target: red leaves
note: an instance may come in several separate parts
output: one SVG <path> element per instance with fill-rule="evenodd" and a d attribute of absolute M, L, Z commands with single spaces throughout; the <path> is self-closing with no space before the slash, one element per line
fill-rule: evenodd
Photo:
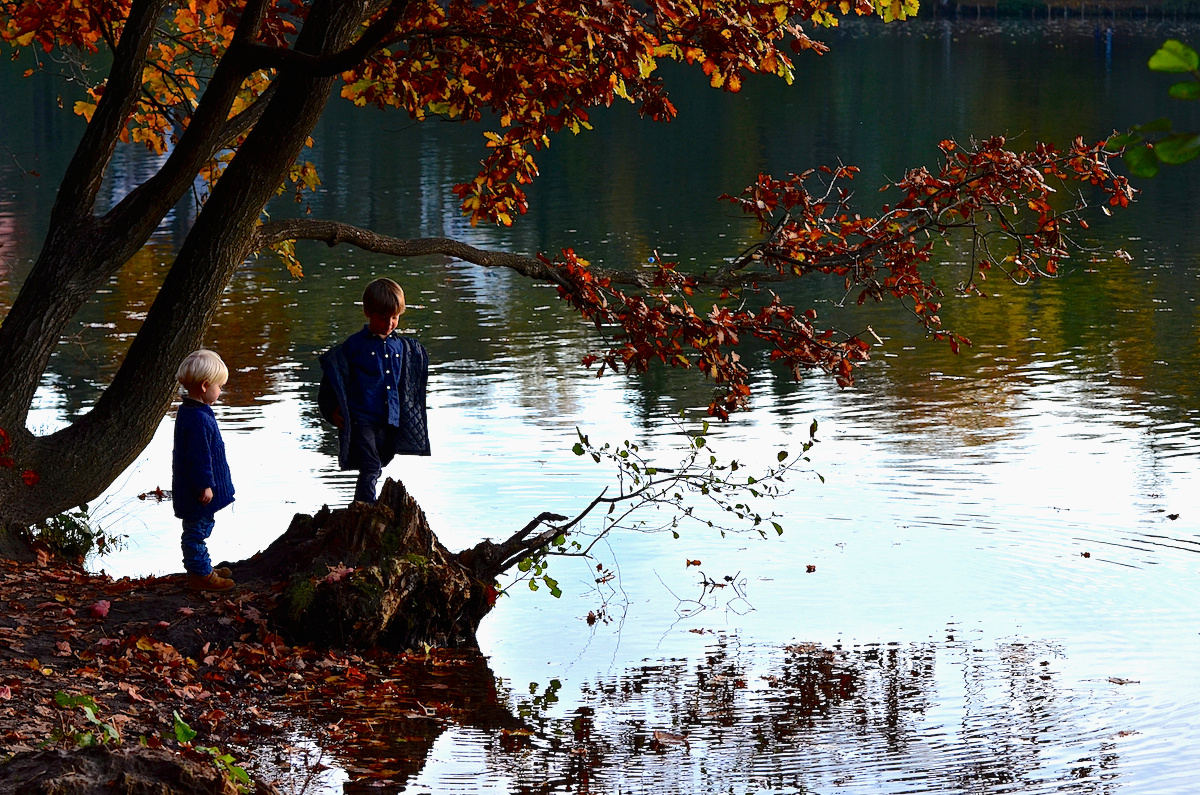
<path fill-rule="evenodd" d="M 111 606 L 111 603 L 107 600 L 102 600 L 97 601 L 89 607 L 89 615 L 94 618 L 102 619 L 107 617 Z"/>
<path fill-rule="evenodd" d="M 584 359 L 599 375 L 610 369 L 644 373 L 655 361 L 677 367 L 698 369 L 723 389 L 708 407 L 711 414 L 723 418 L 748 404 L 750 374 L 734 349 L 751 337 L 767 343 L 770 359 L 787 367 L 797 378 L 808 369 L 826 372 L 844 387 L 854 383 L 854 367 L 869 359 L 870 345 L 856 336 L 815 328 L 816 310 L 799 311 L 768 291 L 766 303 L 756 309 L 748 303 L 757 283 L 822 275 L 840 280 L 842 289 L 857 292 L 858 304 L 898 299 L 935 340 L 946 341 L 955 352 L 971 340 L 941 328 L 942 289 L 922 271 L 931 259 L 932 240 L 965 230 L 979 255 L 961 291 L 978 292 L 973 281 L 996 268 L 1018 283 L 1057 272 L 1061 260 L 1069 256 L 1067 230 L 1088 204 L 1084 195 L 1064 208 L 1063 189 L 1082 182 L 1121 204 L 1134 196 L 1126 180 L 1110 171 L 1102 143 L 1086 147 L 1079 138 L 1066 153 L 1040 143 L 1033 152 L 1015 153 L 1004 148 L 1004 138 L 994 138 L 971 150 L 943 140 L 944 163 L 937 173 L 917 167 L 891 187 L 903 192 L 900 201 L 875 216 L 862 216 L 849 208 L 850 192 L 839 185 L 857 174 L 856 167 L 822 168 L 778 180 L 764 173 L 738 197 L 724 196 L 758 220 L 765 238 L 716 275 L 692 276 L 655 257 L 628 282 L 646 286 L 642 295 L 619 290 L 568 249 L 556 264 L 560 294 L 609 338 L 609 350 Z M 707 313 L 698 312 L 688 300 L 702 286 L 720 288 L 720 298 Z"/>
<path fill-rule="evenodd" d="M 11 469 L 17 466 L 10 454 L 11 446 L 11 438 L 5 430 L 0 427 L 0 467 Z M 40 477 L 33 469 L 26 469 L 21 472 L 21 478 L 25 485 L 31 487 L 40 482 Z"/>

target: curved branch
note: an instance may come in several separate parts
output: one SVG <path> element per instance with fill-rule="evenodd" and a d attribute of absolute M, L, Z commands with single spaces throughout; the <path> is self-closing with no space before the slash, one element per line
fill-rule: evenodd
<path fill-rule="evenodd" d="M 276 93 L 278 83 L 271 82 L 255 101 L 244 110 L 228 120 L 222 129 L 214 138 L 206 159 L 214 157 L 223 149 L 229 146 L 241 136 L 249 132 L 262 116 L 270 100 Z"/>
<path fill-rule="evenodd" d="M 367 251 L 401 257 L 413 257 L 442 255 L 488 268 L 505 267 L 532 280 L 549 283 L 574 291 L 574 285 L 545 260 L 537 256 L 484 250 L 450 238 L 399 238 L 380 234 L 368 229 L 341 222 L 317 219 L 283 219 L 265 223 L 257 229 L 253 248 L 260 251 L 286 241 L 303 240 L 322 241 L 331 247 L 341 244 L 353 245 Z M 732 287 L 792 280 L 797 276 L 772 272 L 723 271 L 690 275 L 698 286 Z M 657 270 L 610 269 L 592 265 L 589 269 L 599 279 L 604 279 L 614 284 L 647 288 L 654 284 Z"/>
<path fill-rule="evenodd" d="M 166 213 L 192 186 L 194 177 L 204 163 L 219 151 L 233 133 L 248 130 L 263 110 L 253 108 L 226 122 L 244 78 L 255 70 L 236 58 L 227 56 L 221 60 L 177 145 L 157 173 L 133 190 L 109 212 L 106 218 L 109 228 L 130 230 L 118 264 L 122 263 L 145 242 Z M 251 0 L 246 6 L 235 30 L 231 53 L 239 43 L 251 41 L 258 34 L 270 0 Z"/>
<path fill-rule="evenodd" d="M 51 216 L 51 229 L 72 225 L 90 220 L 105 171 L 115 149 L 127 119 L 137 100 L 143 72 L 157 19 L 167 5 L 167 0 L 139 0 L 133 4 L 117 45 L 113 50 L 113 61 L 104 92 L 64 175 Z"/>
<path fill-rule="evenodd" d="M 340 74 L 356 66 L 388 42 L 389 37 L 393 35 L 409 0 L 391 0 L 383 14 L 363 32 L 353 44 L 339 52 L 323 56 L 317 56 L 298 51 L 247 42 L 238 47 L 238 56 L 256 69 L 273 69 L 290 72 L 307 77 L 327 77 Z"/>
<path fill-rule="evenodd" d="M 443 255 L 485 267 L 500 267 L 507 268 L 536 281 L 563 284 L 562 278 L 555 269 L 537 257 L 506 252 L 486 251 L 456 240 L 445 238 L 398 238 L 379 234 L 370 230 L 339 222 L 313 219 L 284 219 L 265 223 L 258 228 L 254 242 L 254 250 L 261 250 L 288 240 L 312 240 L 324 242 L 331 247 L 345 243 L 376 253 L 404 257 Z"/>

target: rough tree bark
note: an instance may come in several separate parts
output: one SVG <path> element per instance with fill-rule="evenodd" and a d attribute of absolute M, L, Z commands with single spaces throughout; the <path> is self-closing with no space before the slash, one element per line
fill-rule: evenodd
<path fill-rule="evenodd" d="M 375 506 L 357 503 L 342 509 L 324 508 L 314 516 L 297 514 L 286 532 L 262 552 L 245 561 L 229 564 L 240 586 L 279 591 L 272 620 L 292 641 L 342 648 L 381 648 L 394 651 L 431 647 L 475 649 L 478 625 L 496 603 L 496 578 L 520 560 L 549 543 L 561 530 L 547 523 L 565 518 L 545 512 L 502 543 L 484 540 L 471 549 L 453 554 L 438 541 L 422 510 L 401 483 L 387 479 Z"/>

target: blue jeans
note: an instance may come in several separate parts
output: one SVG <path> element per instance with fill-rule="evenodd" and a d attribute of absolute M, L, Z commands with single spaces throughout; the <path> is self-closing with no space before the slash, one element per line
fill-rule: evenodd
<path fill-rule="evenodd" d="M 206 545 L 206 539 L 210 536 L 216 522 L 212 515 L 193 520 L 183 520 L 183 529 L 181 543 L 185 571 L 189 574 L 201 576 L 207 576 L 212 570 L 211 560 Z"/>

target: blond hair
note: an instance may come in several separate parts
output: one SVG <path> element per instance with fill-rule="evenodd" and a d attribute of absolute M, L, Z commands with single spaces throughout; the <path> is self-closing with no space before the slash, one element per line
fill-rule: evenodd
<path fill-rule="evenodd" d="M 403 314 L 406 308 L 404 293 L 401 287 L 393 280 L 386 278 L 380 278 L 371 282 L 364 291 L 362 300 L 364 309 L 367 314 Z"/>
<path fill-rule="evenodd" d="M 204 383 L 218 386 L 222 386 L 228 381 L 228 370 L 221 358 L 216 352 L 206 349 L 199 349 L 185 357 L 177 372 L 176 377 L 180 384 L 187 388 L 196 387 Z"/>

